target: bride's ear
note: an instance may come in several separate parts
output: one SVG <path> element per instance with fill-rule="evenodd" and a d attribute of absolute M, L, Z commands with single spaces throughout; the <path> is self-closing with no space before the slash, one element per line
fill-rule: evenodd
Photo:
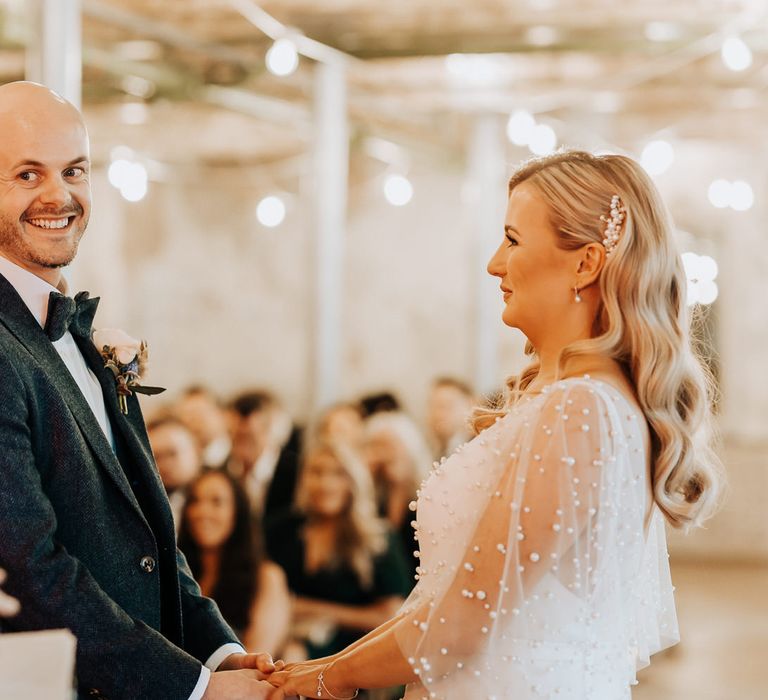
<path fill-rule="evenodd" d="M 585 245 L 578 250 L 577 282 L 580 289 L 584 289 L 592 284 L 597 280 L 605 262 L 606 251 L 604 246 L 596 242 L 592 242 Z"/>

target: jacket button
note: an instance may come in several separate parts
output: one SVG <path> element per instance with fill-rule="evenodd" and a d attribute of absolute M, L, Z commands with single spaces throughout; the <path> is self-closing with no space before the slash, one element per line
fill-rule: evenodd
<path fill-rule="evenodd" d="M 105 696 L 104 697 L 98 689 L 90 689 L 88 692 L 89 697 L 94 698 L 94 700 L 107 700 Z"/>
<path fill-rule="evenodd" d="M 142 570 L 147 573 L 151 573 L 155 569 L 156 563 L 154 558 L 150 556 L 145 556 L 141 558 L 139 563 Z"/>

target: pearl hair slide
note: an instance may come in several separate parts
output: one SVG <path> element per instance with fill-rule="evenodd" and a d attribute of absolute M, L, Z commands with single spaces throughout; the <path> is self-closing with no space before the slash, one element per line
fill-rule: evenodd
<path fill-rule="evenodd" d="M 623 223 L 626 217 L 626 209 L 623 205 L 619 196 L 620 195 L 614 194 L 611 199 L 610 217 L 600 215 L 600 220 L 606 224 L 604 234 L 603 244 L 606 250 L 606 255 L 610 255 L 613 251 L 618 243 L 622 229 Z"/>

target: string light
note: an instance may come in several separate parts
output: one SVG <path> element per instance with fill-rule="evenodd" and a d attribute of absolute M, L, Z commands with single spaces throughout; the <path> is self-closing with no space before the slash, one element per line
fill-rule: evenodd
<path fill-rule="evenodd" d="M 736 211 L 742 212 L 751 209 L 754 203 L 754 192 L 750 184 L 743 180 L 737 180 L 733 182 L 720 178 L 712 182 L 708 189 L 708 198 L 711 204 L 717 208 L 730 208 Z"/>
<path fill-rule="evenodd" d="M 644 169 L 651 175 L 659 175 L 667 171 L 671 166 L 674 161 L 674 150 L 669 142 L 662 140 L 655 140 L 650 142 L 644 147 L 641 157 L 641 163 Z"/>
<path fill-rule="evenodd" d="M 687 279 L 687 304 L 691 306 L 696 304 L 705 305 L 711 304 L 718 298 L 718 287 L 715 281 L 718 274 L 718 266 L 715 260 L 709 256 L 701 255 L 691 252 L 686 252 L 681 256 Z"/>
<path fill-rule="evenodd" d="M 733 71 L 737 72 L 745 70 L 751 66 L 752 62 L 752 53 L 748 45 L 739 36 L 732 36 L 725 39 L 721 48 L 721 56 L 726 67 Z"/>
<path fill-rule="evenodd" d="M 526 110 L 520 109 L 512 113 L 508 121 L 506 130 L 507 136 L 511 143 L 520 146 L 528 146 L 536 126 L 535 119 L 531 113 Z"/>
<path fill-rule="evenodd" d="M 730 206 L 737 211 L 746 211 L 752 208 L 754 201 L 754 194 L 751 185 L 747 182 L 742 180 L 738 180 L 732 183 L 730 202 Z"/>
<path fill-rule="evenodd" d="M 394 206 L 403 206 L 409 203 L 413 196 L 413 187 L 410 181 L 404 175 L 388 175 L 384 184 L 384 192 L 386 200 Z"/>
<path fill-rule="evenodd" d="M 279 196 L 271 195 L 262 199 L 258 204 L 256 210 L 257 219 L 264 227 L 273 228 L 278 226 L 284 221 L 286 214 L 286 207 L 284 201 Z"/>
<path fill-rule="evenodd" d="M 108 169 L 108 181 L 119 190 L 124 199 L 131 202 L 141 201 L 146 195 L 148 191 L 148 174 L 146 168 L 142 163 L 122 158 L 118 158 L 111 163 Z"/>
<path fill-rule="evenodd" d="M 268 70 L 273 74 L 280 77 L 284 77 L 290 75 L 295 72 L 299 64 L 299 56 L 295 43 L 288 39 L 277 39 L 266 53 L 266 65 Z"/>
<path fill-rule="evenodd" d="M 557 145 L 557 137 L 555 131 L 549 125 L 543 124 L 537 124 L 533 129 L 528 146 L 532 153 L 539 156 L 545 156 L 553 153 Z"/>

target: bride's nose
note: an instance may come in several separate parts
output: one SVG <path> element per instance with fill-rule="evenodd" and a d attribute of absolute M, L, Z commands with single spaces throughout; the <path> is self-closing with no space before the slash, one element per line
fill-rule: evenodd
<path fill-rule="evenodd" d="M 488 263 L 487 267 L 487 271 L 491 276 L 503 277 L 506 272 L 506 257 L 504 254 L 504 245 L 501 243 Z"/>

